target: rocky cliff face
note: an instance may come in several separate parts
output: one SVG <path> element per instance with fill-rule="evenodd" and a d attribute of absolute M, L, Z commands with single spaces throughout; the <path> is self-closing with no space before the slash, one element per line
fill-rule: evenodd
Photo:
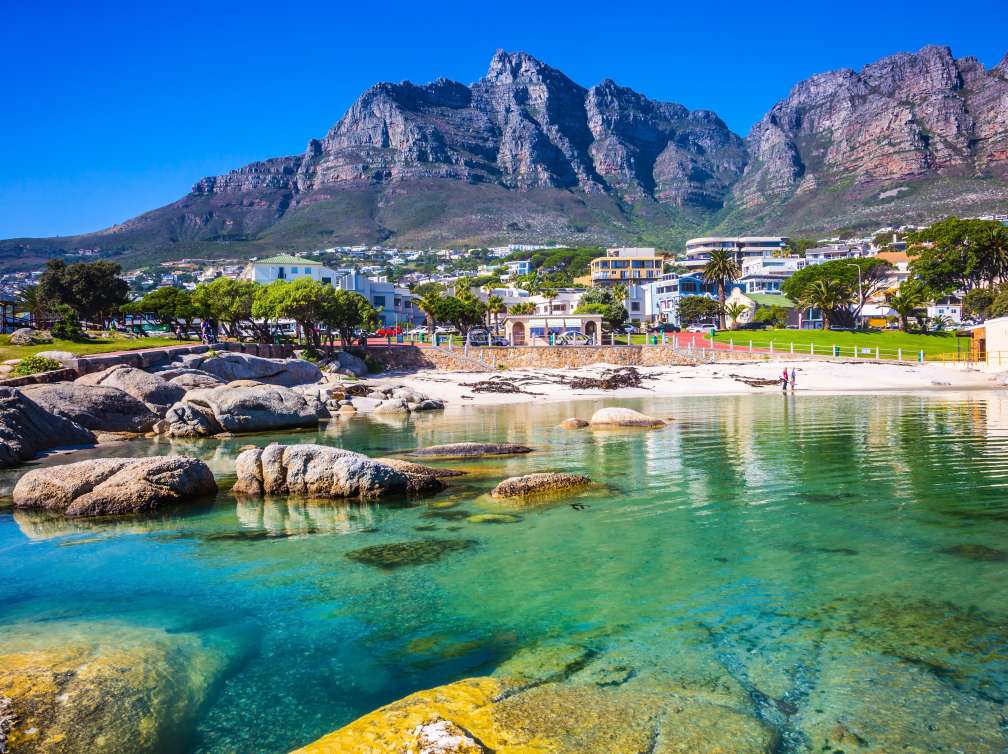
<path fill-rule="evenodd" d="M 517 190 L 556 188 L 610 194 L 631 200 L 647 197 L 678 206 L 720 207 L 730 185 L 742 174 L 746 160 L 743 142 L 713 113 L 650 100 L 609 80 L 589 90 L 525 53 L 496 52 L 483 79 L 470 86 L 442 79 L 426 85 L 382 83 L 366 91 L 322 140 L 311 140 L 304 155 L 258 162 L 222 176 L 205 178 L 192 189 L 195 195 L 254 193 L 264 190 L 287 192 L 295 202 L 303 196 L 327 192 L 348 183 L 387 183 L 415 179 L 446 178 L 475 183 L 491 183 Z"/>
<path fill-rule="evenodd" d="M 729 130 L 715 113 L 649 99 L 608 79 L 588 89 L 525 53 L 496 52 L 484 77 L 471 85 L 440 79 L 426 85 L 383 83 L 366 90 L 324 138 L 311 140 L 303 154 L 256 162 L 222 176 L 203 178 L 183 199 L 103 231 L 75 237 L 0 241 L 0 267 L 31 268 L 52 255 L 84 247 L 108 250 L 126 264 L 192 255 L 261 254 L 280 248 L 313 250 L 324 244 L 383 242 L 422 246 L 555 239 L 573 243 L 655 243 L 677 249 L 687 237 L 713 232 L 813 233 L 882 222 L 927 222 L 943 215 L 1004 211 L 1008 200 L 1008 56 L 988 71 L 973 57 L 954 58 L 947 47 L 927 47 L 916 53 L 893 54 L 858 71 L 836 70 L 801 81 L 756 124 L 745 142 Z"/>
<path fill-rule="evenodd" d="M 974 57 L 954 59 L 949 48 L 931 46 L 914 53 L 899 53 L 866 66 L 862 71 L 841 70 L 818 75 L 796 85 L 786 99 L 776 104 L 755 126 L 746 141 L 750 162 L 733 191 L 741 206 L 752 208 L 795 196 L 799 198 L 830 187 L 852 187 L 848 198 L 866 197 L 897 184 L 938 177 L 964 178 L 1007 177 L 1008 169 L 1008 57 L 988 72 Z"/>

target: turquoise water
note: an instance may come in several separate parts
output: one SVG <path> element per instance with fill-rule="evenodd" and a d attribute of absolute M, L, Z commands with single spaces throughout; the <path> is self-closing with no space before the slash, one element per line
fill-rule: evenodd
<path fill-rule="evenodd" d="M 274 441 L 327 443 L 380 456 L 427 444 L 472 440 L 518 442 L 537 448 L 525 457 L 442 464 L 471 472 L 434 497 L 374 504 L 237 500 L 225 490 L 213 501 L 145 520 L 66 521 L 0 508 L 0 627 L 109 620 L 226 640 L 227 658 L 190 730 L 166 748 L 203 752 L 281 752 L 311 741 L 372 709 L 416 690 L 487 673 L 524 648 L 570 636 L 587 637 L 595 657 L 616 657 L 629 674 L 660 668 L 742 687 L 753 715 L 778 732 L 780 751 L 821 751 L 824 731 L 840 721 L 850 729 L 879 731 L 875 751 L 1006 751 L 1004 711 L 1008 676 L 1008 396 L 984 393 L 941 396 L 743 396 L 619 402 L 674 421 L 666 430 L 619 432 L 563 431 L 555 424 L 572 415 L 587 417 L 602 401 L 462 409 L 408 419 L 335 421 L 322 431 L 217 441 L 137 442 L 45 460 L 45 465 L 93 456 L 184 453 L 202 456 L 226 483 L 241 445 Z M 577 497 L 585 509 L 559 504 L 517 511 L 517 524 L 471 524 L 465 514 L 502 510 L 485 496 L 505 476 L 543 470 L 588 473 L 600 486 Z M 365 546 L 431 540 L 463 541 L 432 562 L 383 569 L 346 557 Z M 0 493 L 8 494 L 19 470 L 0 476 Z"/>

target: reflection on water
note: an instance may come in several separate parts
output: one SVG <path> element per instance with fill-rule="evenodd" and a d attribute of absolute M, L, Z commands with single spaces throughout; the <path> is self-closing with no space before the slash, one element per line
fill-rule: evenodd
<path fill-rule="evenodd" d="M 603 401 L 521 405 L 495 409 L 456 408 L 441 415 L 337 420 L 318 431 L 197 441 L 130 442 L 39 461 L 42 466 L 103 455 L 190 454 L 205 458 L 226 485 L 239 449 L 249 444 L 319 442 L 384 456 L 431 444 L 477 440 L 522 443 L 537 449 L 526 456 L 440 464 L 466 471 L 437 496 L 394 506 L 287 499 L 237 499 L 226 491 L 204 507 L 185 507 L 151 518 L 75 521 L 24 512 L 0 512 L 0 621 L 7 626 L 34 621 L 115 622 L 188 634 L 233 636 L 236 654 L 195 721 L 195 751 L 282 751 L 307 742 L 382 704 L 419 689 L 514 666 L 526 653 L 574 643 L 591 658 L 562 682 L 611 689 L 651 689 L 705 699 L 749 716 L 773 730 L 781 751 L 1004 751 L 1004 703 L 1008 689 L 1008 561 L 1008 399 L 996 394 L 925 397 L 784 397 L 775 395 L 620 402 L 675 422 L 657 431 L 597 433 L 556 429 L 568 416 L 588 417 Z M 503 477 L 548 469 L 584 473 L 604 486 L 568 503 L 508 512 L 486 494 Z M 0 488 L 9 492 L 20 470 L 0 474 Z M 495 517 L 517 513 L 507 525 L 488 525 Z"/>

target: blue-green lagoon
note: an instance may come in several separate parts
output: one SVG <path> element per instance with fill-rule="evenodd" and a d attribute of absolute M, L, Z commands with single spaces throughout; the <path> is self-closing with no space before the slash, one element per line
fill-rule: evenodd
<path fill-rule="evenodd" d="M 188 454 L 206 459 L 224 487 L 215 499 L 148 518 L 73 520 L 0 508 L 0 654 L 81 640 L 133 648 L 151 640 L 168 647 L 157 667 L 166 680 L 160 699 L 179 697 L 171 734 L 152 739 L 156 751 L 288 752 L 412 692 L 494 672 L 537 649 L 577 645 L 580 659 L 549 679 L 554 684 L 593 685 L 619 701 L 620 688 L 644 688 L 659 676 L 680 709 L 701 700 L 705 722 L 717 728 L 717 710 L 748 716 L 771 734 L 767 749 L 782 752 L 1005 752 L 1008 748 L 1008 395 L 994 393 L 861 396 L 766 395 L 617 402 L 674 421 L 665 429 L 606 432 L 558 429 L 559 421 L 617 401 L 537 402 L 496 408 L 452 407 L 441 415 L 334 420 L 317 432 L 199 441 L 138 441 L 46 458 L 32 468 L 105 455 Z M 330 443 L 380 457 L 420 446 L 469 440 L 515 442 L 536 448 L 530 455 L 439 464 L 468 471 L 435 496 L 375 503 L 236 499 L 227 489 L 240 447 L 273 441 Z M 548 469 L 585 473 L 600 486 L 540 508 L 504 509 L 486 493 L 504 477 Z M 680 749 L 669 730 L 653 751 L 751 751 L 751 741 Z M 410 542 L 386 568 L 359 557 L 361 549 Z M 7 495 L 23 468 L 3 471 L 0 493 Z M 516 520 L 479 523 L 471 515 L 508 512 Z M 638 713 L 628 692 L 626 720 Z"/>

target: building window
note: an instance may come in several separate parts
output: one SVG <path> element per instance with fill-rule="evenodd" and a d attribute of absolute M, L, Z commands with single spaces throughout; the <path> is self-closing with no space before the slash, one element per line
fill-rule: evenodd
<path fill-rule="evenodd" d="M 373 296 L 373 302 L 374 306 L 379 307 L 385 307 L 385 296 Z"/>
<path fill-rule="evenodd" d="M 638 302 L 631 302 L 631 312 L 639 312 L 640 310 L 640 303 Z"/>
<path fill-rule="evenodd" d="M 291 272 L 293 276 L 294 275 L 298 274 L 298 267 L 295 266 L 291 268 Z"/>
<path fill-rule="evenodd" d="M 286 277 L 285 267 L 278 267 L 277 274 L 277 279 L 285 279 Z"/>
<path fill-rule="evenodd" d="M 330 277 L 324 277 L 320 280 L 325 284 L 332 284 L 332 281 Z"/>

